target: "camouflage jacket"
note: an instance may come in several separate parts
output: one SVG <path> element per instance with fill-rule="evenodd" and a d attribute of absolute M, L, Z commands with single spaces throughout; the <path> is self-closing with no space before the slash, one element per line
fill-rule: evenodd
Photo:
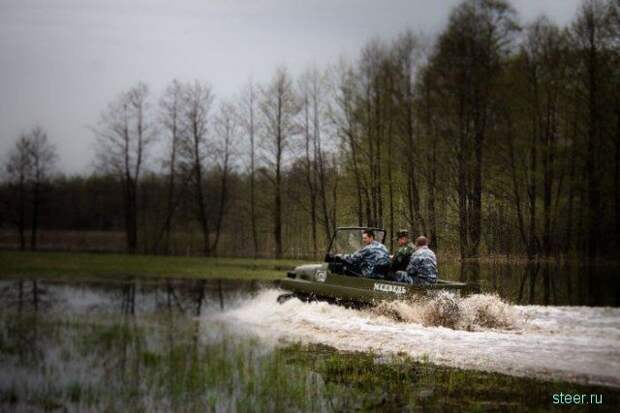
<path fill-rule="evenodd" d="M 417 249 L 412 255 L 406 270 L 411 277 L 419 277 L 432 280 L 436 280 L 438 276 L 437 263 L 436 257 L 433 251 L 426 246 L 424 246 Z"/>
<path fill-rule="evenodd" d="M 390 265 L 389 253 L 385 246 L 377 241 L 372 241 L 371 243 L 361 248 L 353 254 L 344 256 L 343 260 L 349 264 L 356 267 L 363 276 L 372 278 L 380 275 L 375 273 L 375 268 L 378 266 L 384 266 L 386 267 Z"/>
<path fill-rule="evenodd" d="M 413 252 L 413 247 L 411 243 L 407 243 L 407 244 L 399 248 L 394 255 L 392 259 L 392 263 L 391 265 L 392 271 L 405 270 L 409 262 L 411 256 Z"/>

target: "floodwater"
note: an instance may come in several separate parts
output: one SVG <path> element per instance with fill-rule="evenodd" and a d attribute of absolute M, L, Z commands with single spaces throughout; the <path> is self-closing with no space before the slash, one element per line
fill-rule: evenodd
<path fill-rule="evenodd" d="M 617 411 L 620 401 L 620 314 L 617 284 L 610 268 L 599 268 L 586 273 L 577 267 L 566 267 L 564 272 L 544 268 L 502 269 L 480 266 L 451 273 L 449 278 L 473 280 L 482 285 L 482 294 L 461 299 L 444 293 L 412 303 L 395 302 L 372 309 L 354 310 L 323 303 L 305 303 L 293 298 L 281 305 L 275 302 L 281 291 L 274 283 L 208 280 L 49 281 L 25 278 L 0 280 L 0 411 L 261 411 L 440 410 L 547 410 L 554 407 L 553 396 L 562 393 L 597 395 L 593 405 L 570 405 L 575 410 Z"/>
<path fill-rule="evenodd" d="M 373 351 L 381 353 L 404 353 L 415 359 L 452 367 L 496 372 L 551 380 L 555 379 L 620 387 L 620 308 L 610 308 L 519 306 L 504 305 L 496 296 L 478 295 L 462 300 L 455 297 L 440 296 L 420 304 L 395 303 L 387 310 L 353 310 L 323 303 L 304 303 L 298 300 L 291 300 L 278 307 L 271 305 L 280 292 L 269 289 L 225 315 L 253 330 L 255 334 L 319 344 L 326 344 L 345 351 Z M 446 320 L 451 328 L 444 327 Z"/>

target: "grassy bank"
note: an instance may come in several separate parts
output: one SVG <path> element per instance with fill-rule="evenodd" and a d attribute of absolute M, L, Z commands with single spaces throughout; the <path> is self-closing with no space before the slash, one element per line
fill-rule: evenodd
<path fill-rule="evenodd" d="M 60 278 L 83 277 L 103 278 L 132 277 L 215 278 L 258 279 L 268 280 L 282 278 L 287 270 L 303 262 L 295 260 L 282 260 L 235 258 L 172 257 L 140 255 L 83 253 L 49 252 L 30 252 L 0 251 L 0 277 L 23 276 L 30 276 Z"/>

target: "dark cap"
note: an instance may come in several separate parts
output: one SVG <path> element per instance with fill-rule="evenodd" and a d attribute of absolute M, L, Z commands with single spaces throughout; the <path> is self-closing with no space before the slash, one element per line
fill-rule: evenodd
<path fill-rule="evenodd" d="M 401 230 L 397 231 L 396 236 L 394 239 L 395 240 L 397 240 L 402 237 L 409 237 L 408 230 L 404 229 L 399 229 Z"/>

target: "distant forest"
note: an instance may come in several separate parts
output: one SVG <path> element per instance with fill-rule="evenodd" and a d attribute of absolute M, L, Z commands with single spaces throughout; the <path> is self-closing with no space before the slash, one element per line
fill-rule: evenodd
<path fill-rule="evenodd" d="M 584 0 L 570 24 L 560 28 L 544 16 L 526 24 L 519 21 L 513 7 L 504 0 L 466 0 L 451 11 L 447 25 L 434 40 L 406 32 L 395 38 L 371 40 L 351 62 L 343 58 L 325 67 L 311 67 L 295 78 L 284 68 L 276 69 L 271 80 L 262 84 L 247 82 L 233 98 L 217 97 L 208 81 L 171 81 L 162 96 L 154 96 L 143 82 L 123 92 L 102 111 L 98 123 L 90 127 L 97 140 L 96 154 L 86 154 L 97 166 L 93 174 L 62 176 L 53 136 L 48 137 L 42 124 L 17 137 L 13 150 L 3 158 L 0 192 L 0 245 L 5 248 L 38 249 L 124 250 L 135 253 L 273 257 L 319 257 L 337 226 L 362 224 L 383 227 L 388 231 L 387 247 L 396 230 L 407 227 L 413 235 L 425 234 L 439 253 L 463 258 L 506 255 L 528 257 L 611 257 L 620 250 L 620 0 Z"/>

